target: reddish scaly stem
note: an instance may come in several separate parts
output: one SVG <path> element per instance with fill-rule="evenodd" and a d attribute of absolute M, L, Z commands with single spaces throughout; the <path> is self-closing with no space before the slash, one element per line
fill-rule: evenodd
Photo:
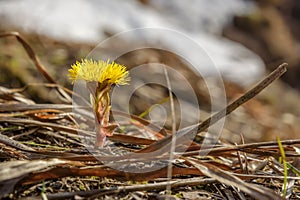
<path fill-rule="evenodd" d="M 113 123 L 109 123 L 110 107 L 111 109 L 110 102 L 109 92 L 111 88 L 111 85 L 107 85 L 103 88 L 101 84 L 99 88 L 99 85 L 96 91 L 95 106 L 95 111 L 96 137 L 95 148 L 103 147 L 103 146 L 105 142 L 106 136 L 112 136 L 113 132 L 113 131 L 118 125 Z"/>

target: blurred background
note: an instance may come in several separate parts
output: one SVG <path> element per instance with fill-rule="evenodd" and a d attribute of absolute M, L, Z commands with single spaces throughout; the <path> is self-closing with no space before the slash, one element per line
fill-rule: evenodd
<path fill-rule="evenodd" d="M 59 83 L 71 89 L 70 81 L 66 79 L 69 66 L 77 60 L 84 58 L 97 44 L 113 35 L 136 28 L 153 27 L 173 30 L 183 34 L 190 38 L 203 48 L 223 77 L 228 101 L 235 99 L 264 76 L 269 71 L 274 69 L 283 62 L 289 63 L 288 73 L 282 78 L 253 100 L 237 110 L 226 119 L 225 127 L 222 133 L 222 138 L 234 142 L 240 142 L 240 134 L 243 134 L 247 141 L 273 140 L 277 134 L 282 138 L 298 138 L 300 119 L 299 97 L 300 81 L 297 77 L 300 72 L 299 48 L 300 32 L 300 2 L 296 0 L 191 0 L 187 1 L 177 0 L 170 1 L 160 0 L 132 0 L 128 1 L 116 0 L 109 1 L 101 0 L 68 0 L 60 1 L 46 0 L 42 1 L 34 0 L 0 0 L 0 32 L 19 31 L 33 47 L 47 68 L 50 74 L 54 76 Z M 15 38 L 0 38 L 0 80 L 1 86 L 12 88 L 22 87 L 29 83 L 37 83 L 46 82 L 34 67 L 25 52 Z M 210 98 L 207 90 L 200 76 L 195 75 L 191 70 L 178 56 L 168 52 L 163 52 L 156 49 L 147 49 L 140 51 L 131 52 L 117 59 L 130 68 L 146 63 L 156 62 L 165 64 L 181 71 L 192 84 L 197 95 L 200 106 L 203 111 L 201 118 L 206 118 L 210 110 Z M 144 93 L 137 91 L 132 100 L 132 112 L 136 114 L 141 113 L 167 95 L 165 88 L 158 88 L 151 85 Z M 25 95 L 40 103 L 62 103 L 53 90 L 40 86 L 34 86 L 25 91 Z M 121 47 L 132 44 L 122 41 L 106 51 L 114 51 Z M 173 44 L 177 49 L 185 45 L 175 39 Z M 196 57 L 200 55 L 190 49 L 182 49 L 188 53 Z M 136 35 L 137 39 L 144 36 Z M 212 66 L 207 65 L 207 71 Z M 208 74 L 213 78 L 215 74 Z M 149 94 L 162 94 L 155 96 Z M 199 66 L 204 64 L 199 62 Z"/>

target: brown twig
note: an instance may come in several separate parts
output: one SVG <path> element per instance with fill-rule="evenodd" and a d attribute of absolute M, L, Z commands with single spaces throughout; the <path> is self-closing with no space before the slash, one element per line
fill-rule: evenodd
<path fill-rule="evenodd" d="M 200 124 L 198 128 L 198 132 L 204 131 L 205 130 L 210 126 L 214 124 L 222 118 L 229 114 L 240 106 L 254 97 L 274 81 L 284 74 L 287 70 L 286 68 L 287 64 L 288 63 L 283 63 L 276 69 L 274 71 L 261 81 L 254 87 L 248 91 L 243 95 L 236 100 L 231 103 L 225 108 L 210 117 Z"/>
<path fill-rule="evenodd" d="M 14 36 L 22 45 L 29 57 L 34 63 L 39 72 L 45 77 L 48 82 L 55 84 L 57 84 L 57 83 L 54 79 L 47 71 L 43 64 L 42 64 L 34 51 L 27 41 L 17 32 L 6 32 L 4 33 L 0 33 L 0 37 L 5 37 Z M 60 95 L 65 98 L 68 102 L 72 102 L 72 100 L 70 96 L 60 88 L 56 88 Z"/>
<path fill-rule="evenodd" d="M 9 137 L 2 134 L 0 134 L 0 143 L 2 143 L 9 146 L 13 147 L 20 150 L 30 151 L 34 151 L 34 149 L 32 149 L 32 148 L 25 145 L 17 141 L 10 138 Z"/>
<path fill-rule="evenodd" d="M 172 162 L 174 158 L 175 147 L 176 143 L 176 117 L 175 113 L 174 100 L 172 92 L 171 84 L 169 78 L 166 68 L 164 68 L 164 72 L 166 79 L 168 89 L 170 100 L 171 115 L 172 123 L 172 138 L 170 152 L 169 161 L 167 171 L 167 177 L 169 181 L 172 179 Z M 171 194 L 171 184 L 168 184 L 166 188 L 167 192 Z"/>
<path fill-rule="evenodd" d="M 193 139 L 194 131 L 197 126 L 197 132 L 201 132 L 205 130 L 210 126 L 211 126 L 230 113 L 246 102 L 253 98 L 274 81 L 285 73 L 287 69 L 286 70 L 287 63 L 283 63 L 276 69 L 254 87 L 248 91 L 243 95 L 236 100 L 231 103 L 225 108 L 218 112 L 214 114 L 201 123 L 193 126 L 190 130 L 176 133 L 177 145 L 188 141 Z M 172 135 L 170 135 L 161 140 L 160 140 L 146 148 L 140 151 L 144 153 L 147 152 L 151 152 L 159 150 L 159 154 L 169 148 L 172 139 Z"/>
<path fill-rule="evenodd" d="M 203 149 L 204 153 L 210 153 L 210 155 L 220 154 L 223 153 L 231 151 L 241 151 L 246 152 L 250 151 L 250 153 L 258 153 L 258 151 L 257 151 L 259 147 L 273 147 L 278 148 L 278 146 L 276 146 L 277 142 L 276 141 L 273 141 L 269 142 L 262 142 L 243 144 L 234 146 L 218 147 L 210 146 L 207 148 Z M 296 139 L 292 140 L 283 140 L 282 143 L 284 145 L 293 145 L 300 144 L 300 140 L 299 139 Z M 189 151 L 191 152 L 186 152 L 181 156 L 191 156 L 198 155 L 199 153 L 199 151 Z M 299 154 L 286 153 L 286 155 L 291 156 L 300 156 Z M 268 149 L 264 149 L 260 148 L 261 152 L 263 149 L 265 153 L 267 153 Z M 278 154 L 277 152 L 273 152 L 273 154 Z"/>

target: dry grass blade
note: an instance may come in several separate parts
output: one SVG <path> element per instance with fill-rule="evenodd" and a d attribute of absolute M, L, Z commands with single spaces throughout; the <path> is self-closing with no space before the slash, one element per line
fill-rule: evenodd
<path fill-rule="evenodd" d="M 34 101 L 31 100 L 27 98 L 23 95 L 19 93 L 17 93 L 14 89 L 10 89 L 0 86 L 0 99 L 7 101 L 15 101 L 20 102 L 26 104 L 34 104 Z"/>
<path fill-rule="evenodd" d="M 273 175 L 259 175 L 247 174 L 231 173 L 231 174 L 236 176 L 244 180 L 251 179 L 277 179 L 282 180 L 286 177 L 283 176 Z M 300 180 L 300 177 L 288 176 L 287 178 L 292 181 L 292 180 L 296 181 L 294 180 Z"/>
<path fill-rule="evenodd" d="M 117 194 L 121 192 L 126 192 L 126 193 L 134 191 L 143 191 L 160 190 L 165 189 L 166 185 L 171 184 L 173 188 L 175 188 L 189 186 L 205 185 L 210 184 L 215 182 L 215 180 L 210 178 L 190 178 L 192 179 L 178 180 L 174 180 L 170 182 L 164 182 L 149 184 L 143 185 L 121 186 L 119 186 L 111 188 L 96 190 L 87 191 L 69 192 L 60 193 L 54 194 L 48 194 L 47 197 L 49 200 L 54 199 L 66 199 L 73 198 L 77 196 L 85 198 L 94 198 L 104 196 L 104 195 Z"/>
<path fill-rule="evenodd" d="M 23 124 L 34 125 L 44 127 L 49 127 L 54 129 L 59 130 L 65 131 L 69 133 L 73 133 L 76 138 L 80 137 L 80 136 L 76 134 L 79 132 L 86 135 L 90 136 L 94 136 L 95 135 L 91 132 L 83 130 L 81 130 L 62 125 L 59 124 L 42 122 L 34 120 L 26 119 L 15 118 L 11 118 L 5 117 L 7 118 L 1 118 L 0 116 L 0 122 L 7 122 L 19 124 Z"/>
<path fill-rule="evenodd" d="M 91 166 L 85 166 L 79 169 L 77 166 L 79 162 L 74 163 L 75 166 L 69 166 L 57 167 L 42 171 L 33 173 L 22 180 L 23 184 L 28 184 L 32 183 L 46 179 L 50 179 L 66 177 L 71 176 L 75 177 L 78 176 L 95 176 L 100 177 L 113 178 L 117 180 L 145 181 L 152 180 L 159 178 L 167 178 L 167 167 L 158 170 L 140 173 L 125 172 L 109 168 L 103 165 Z M 200 171 L 195 168 L 185 168 L 177 167 L 173 166 L 173 176 L 186 175 L 204 175 Z"/>
<path fill-rule="evenodd" d="M 222 118 L 229 114 L 237 108 L 254 97 L 261 92 L 261 91 L 286 72 L 286 68 L 287 64 L 283 63 L 276 69 L 254 87 L 247 92 L 239 98 L 231 103 L 225 108 L 213 115 L 201 123 L 193 126 L 189 129 L 185 131 L 180 131 L 176 133 L 177 145 L 188 141 L 193 139 L 194 131 L 196 127 L 199 132 L 206 130 L 210 126 L 214 124 Z M 140 152 L 152 152 L 157 150 L 160 151 L 170 149 L 170 145 L 172 140 L 172 135 L 170 135 L 161 140 L 160 140 L 144 149 Z"/>
<path fill-rule="evenodd" d="M 39 71 L 50 83 L 57 84 L 53 77 L 48 73 L 46 69 L 42 64 L 38 58 L 32 47 L 29 44 L 18 32 L 7 32 L 5 33 L 0 33 L 0 37 L 7 37 L 12 36 L 16 37 L 19 42 L 21 43 L 29 57 L 32 60 Z M 61 88 L 57 88 L 57 90 L 62 97 L 69 102 L 72 102 L 72 98 L 63 90 Z"/>
<path fill-rule="evenodd" d="M 5 145 L 11 146 L 20 150 L 29 151 L 33 151 L 35 150 L 21 143 L 6 136 L 2 134 L 0 134 L 0 143 L 7 144 Z"/>
<path fill-rule="evenodd" d="M 155 142 L 157 140 L 153 140 L 144 138 L 140 138 L 133 136 L 121 134 L 113 133 L 115 134 L 109 137 L 109 138 L 111 141 L 125 143 L 133 144 L 138 145 L 149 145 Z"/>
<path fill-rule="evenodd" d="M 0 165 L 0 198 L 9 193 L 10 193 L 14 186 L 18 181 L 26 176 L 30 173 L 47 168 L 48 167 L 66 163 L 70 161 L 65 161 L 57 159 L 52 159 L 50 160 L 37 160 L 31 161 L 27 160 L 21 161 L 13 161 L 2 163 Z"/>
<path fill-rule="evenodd" d="M 34 110 L 49 109 L 53 109 L 63 111 L 72 111 L 73 105 L 61 104 L 23 104 L 19 103 L 21 104 L 0 104 L 0 111 L 5 112 L 10 112 L 25 111 Z M 86 107 L 81 107 L 79 106 L 75 108 L 84 108 Z"/>
<path fill-rule="evenodd" d="M 170 101 L 171 114 L 172 124 L 172 139 L 171 144 L 169 161 L 168 166 L 168 180 L 171 180 L 172 178 L 172 165 L 173 165 L 172 161 L 174 160 L 174 156 L 176 140 L 176 118 L 175 111 L 174 100 L 172 92 L 171 84 L 169 78 L 166 68 L 164 68 L 164 73 L 165 75 L 168 88 L 169 95 Z M 166 189 L 170 194 L 171 192 L 171 184 L 170 184 L 168 185 L 167 185 Z"/>
<path fill-rule="evenodd" d="M 26 160 L 22 161 L 13 161 L 2 163 L 0 165 L 0 182 L 5 181 L 14 178 L 20 177 L 30 173 L 33 172 L 52 166 L 62 164 L 68 163 L 69 161 L 62 160 L 54 158 L 55 159 L 45 160 L 34 160 L 30 161 Z"/>
<path fill-rule="evenodd" d="M 277 160 L 279 153 L 277 142 L 261 142 L 246 144 L 232 145 L 223 140 L 218 141 L 217 145 L 204 144 L 193 142 L 193 137 L 196 132 L 204 131 L 219 120 L 232 112 L 237 108 L 254 97 L 286 71 L 286 64 L 281 65 L 253 88 L 221 110 L 202 122 L 175 132 L 176 128 L 173 97 L 168 75 L 165 71 L 168 88 L 172 118 L 172 132 L 160 127 L 149 121 L 137 116 L 113 110 L 111 113 L 121 118 L 120 126 L 109 140 L 104 149 L 90 150 L 85 144 L 89 145 L 95 138 L 95 134 L 92 128 L 94 121 L 90 103 L 79 95 L 57 84 L 40 62 L 32 47 L 17 32 L 1 33 L 0 37 L 14 36 L 20 42 L 40 73 L 51 83 L 28 84 L 22 88 L 8 89 L 0 86 L 0 158 L 4 161 L 0 166 L 0 196 L 18 198 L 23 197 L 36 198 L 40 197 L 40 187 L 44 184 L 42 192 L 47 199 L 61 199 L 81 197 L 86 198 L 101 198 L 105 195 L 114 195 L 109 197 L 114 197 L 122 191 L 126 193 L 134 191 L 159 191 L 183 186 L 179 191 L 193 190 L 198 198 L 202 197 L 198 192 L 206 193 L 209 198 L 235 198 L 246 199 L 250 197 L 258 199 L 282 199 L 279 195 L 267 188 L 276 188 L 279 192 L 282 181 L 282 167 Z M 37 89 L 31 86 L 40 86 L 54 88 L 69 101 L 69 94 L 86 102 L 83 106 L 60 104 L 37 104 L 21 94 L 28 89 Z M 288 188 L 291 192 L 291 198 L 297 197 L 299 189 L 298 184 L 299 177 L 295 177 L 298 166 L 296 161 L 300 155 L 296 146 L 300 144 L 300 140 L 286 140 L 281 141 L 289 166 L 295 166 L 295 171 L 287 177 L 291 183 Z M 133 181 L 154 181 L 146 184 Z M 63 186 L 58 188 L 53 187 L 57 182 Z M 83 112 L 72 113 L 78 109 Z M 207 156 L 199 156 L 200 152 Z M 200 185 L 201 187 L 186 187 Z M 127 195 L 134 197 L 135 193 Z M 104 187 L 108 189 L 98 189 Z M 12 161 L 16 159 L 21 161 Z"/>
<path fill-rule="evenodd" d="M 238 188 L 247 194 L 251 196 L 256 199 L 265 200 L 273 199 L 276 200 L 282 200 L 286 198 L 284 198 L 279 196 L 271 190 L 260 186 L 248 183 L 245 182 L 229 173 L 214 166 L 210 165 L 205 165 L 201 164 L 198 160 L 186 159 L 189 162 L 200 171 L 205 175 L 207 176 L 215 179 L 221 183 Z"/>
<path fill-rule="evenodd" d="M 21 88 L 12 89 L 12 91 L 17 92 L 23 92 L 31 87 L 36 86 L 41 86 L 50 88 L 54 88 L 58 90 L 62 90 L 71 95 L 74 97 L 78 98 L 82 101 L 81 102 L 86 104 L 87 107 L 90 103 L 84 98 L 79 94 L 61 85 L 52 83 L 28 83 L 28 84 Z"/>
<path fill-rule="evenodd" d="M 249 90 L 243 95 L 236 100 L 229 104 L 227 107 L 213 115 L 199 125 L 198 130 L 198 132 L 204 131 L 206 129 L 211 125 L 212 125 L 218 121 L 222 118 L 229 114 L 240 106 L 248 101 L 254 97 L 258 94 L 264 89 L 281 76 L 287 71 L 287 63 L 283 63 L 265 78 L 261 81 L 255 86 L 251 89 Z"/>
<path fill-rule="evenodd" d="M 244 144 L 233 146 L 217 147 L 211 146 L 205 147 L 205 146 L 201 148 L 202 153 L 212 155 L 221 155 L 227 152 L 231 152 L 240 151 L 254 154 L 256 153 L 259 155 L 273 155 L 277 157 L 279 156 L 279 152 L 277 144 L 277 142 L 272 141 L 270 142 L 261 142 Z M 287 146 L 289 145 L 293 145 L 300 144 L 300 140 L 298 139 L 294 139 L 296 140 L 284 140 L 283 139 L 282 144 Z M 199 150 L 201 149 L 196 149 L 198 150 L 183 153 L 182 156 L 190 156 L 199 155 Z M 286 152 L 286 156 L 290 156 L 299 157 L 300 155 L 299 153 Z"/>

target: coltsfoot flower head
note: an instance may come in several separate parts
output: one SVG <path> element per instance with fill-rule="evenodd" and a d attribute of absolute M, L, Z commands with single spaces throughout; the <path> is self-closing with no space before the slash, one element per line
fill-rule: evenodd
<path fill-rule="evenodd" d="M 78 61 L 74 64 L 73 64 L 69 70 L 69 74 L 68 75 L 74 84 L 75 80 L 79 80 L 92 81 L 99 82 L 100 84 L 105 82 L 109 84 L 125 85 L 129 83 L 130 78 L 129 77 L 129 73 L 124 65 L 118 64 L 114 62 L 109 63 L 109 60 L 105 61 L 101 60 L 97 61 L 85 59 L 80 62 Z"/>
<path fill-rule="evenodd" d="M 75 80 L 86 80 L 86 85 L 90 92 L 91 104 L 94 110 L 95 119 L 96 137 L 95 148 L 102 147 L 104 146 L 106 136 L 111 136 L 113 133 L 113 131 L 118 125 L 109 122 L 110 118 L 109 118 L 111 106 L 110 94 L 111 86 L 115 84 L 118 85 L 127 85 L 130 79 L 129 76 L 129 72 L 127 71 L 125 66 L 112 62 L 110 64 L 109 60 L 105 61 L 102 60 L 98 61 L 84 59 L 79 62 L 78 61 L 70 67 L 68 75 L 74 85 Z"/>

